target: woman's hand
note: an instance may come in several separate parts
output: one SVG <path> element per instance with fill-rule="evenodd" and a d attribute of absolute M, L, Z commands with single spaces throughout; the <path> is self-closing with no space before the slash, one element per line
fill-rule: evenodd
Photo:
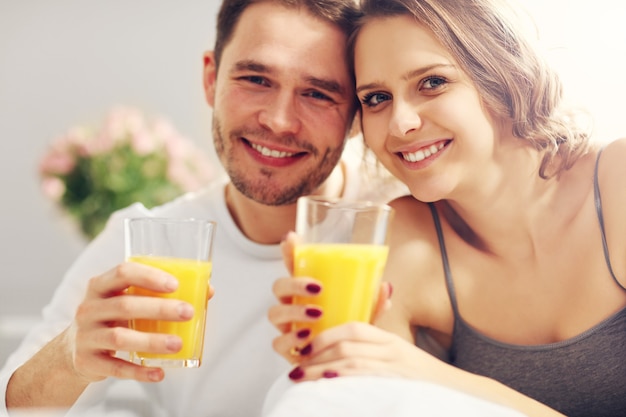
<path fill-rule="evenodd" d="M 295 331 L 290 330 L 292 322 L 312 323 L 319 319 L 323 313 L 322 309 L 316 305 L 304 305 L 292 304 L 292 296 L 310 296 L 318 294 L 323 290 L 320 282 L 312 278 L 304 277 L 296 279 L 289 277 L 277 279 L 273 286 L 273 292 L 280 303 L 271 307 L 268 312 L 269 321 L 282 333 L 273 340 L 273 349 L 291 363 L 299 362 L 299 350 L 310 342 L 310 329 L 305 327 Z"/>
<path fill-rule="evenodd" d="M 430 380 L 437 379 L 438 374 L 448 365 L 423 351 L 410 342 L 399 336 L 366 323 L 353 322 L 325 330 L 301 351 L 299 363 L 290 373 L 290 378 L 295 381 L 315 380 L 321 378 L 327 378 L 351 375 L 364 375 L 395 376 Z"/>
<path fill-rule="evenodd" d="M 293 296 L 309 297 L 319 295 L 324 289 L 320 282 L 310 277 L 299 277 L 295 279 L 288 277 L 283 277 L 276 280 L 273 286 L 273 292 L 279 303 L 271 307 L 268 313 L 269 321 L 282 333 L 273 340 L 273 349 L 291 363 L 298 363 L 306 352 L 302 352 L 310 342 L 310 329 L 302 328 L 296 331 L 291 331 L 291 323 L 295 322 L 304 323 L 312 323 L 319 319 L 324 313 L 320 307 L 314 304 L 306 305 L 300 305 L 292 304 Z M 373 322 L 391 305 L 390 299 L 392 290 L 390 283 L 382 283 L 373 314 Z M 289 272 L 293 274 L 293 250 L 298 238 L 292 231 L 281 244 L 285 264 Z"/>

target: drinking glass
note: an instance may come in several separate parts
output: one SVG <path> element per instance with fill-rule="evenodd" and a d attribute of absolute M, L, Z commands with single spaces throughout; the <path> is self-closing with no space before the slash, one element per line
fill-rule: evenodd
<path fill-rule="evenodd" d="M 153 217 L 125 219 L 125 248 L 127 261 L 141 263 L 164 270 L 179 280 L 179 287 L 172 293 L 160 293 L 133 286 L 129 288 L 128 293 L 135 295 L 166 298 L 186 301 L 194 307 L 194 315 L 192 319 L 182 322 L 157 320 L 144 318 L 131 320 L 130 327 L 137 331 L 178 335 L 182 340 L 182 347 L 179 352 L 170 354 L 158 354 L 147 352 L 131 352 L 130 357 L 131 361 L 147 366 L 192 368 L 200 366 L 202 357 L 210 278 L 212 269 L 212 244 L 216 226 L 215 222 L 201 219 L 154 218 Z"/>
<path fill-rule="evenodd" d="M 312 337 L 328 328 L 351 321 L 370 322 L 388 253 L 388 232 L 393 210 L 390 206 L 366 201 L 349 201 L 312 196 L 299 198 L 297 205 L 296 232 L 299 238 L 294 248 L 294 279 L 303 276 L 312 277 L 322 282 L 323 290 L 319 295 L 294 297 L 293 304 L 321 306 L 323 315 L 314 323 L 293 323 L 292 329 L 310 328 Z"/>

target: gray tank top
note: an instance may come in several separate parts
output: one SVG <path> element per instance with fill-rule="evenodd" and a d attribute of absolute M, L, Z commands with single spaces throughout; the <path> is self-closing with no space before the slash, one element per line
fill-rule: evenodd
<path fill-rule="evenodd" d="M 473 328 L 460 316 L 439 217 L 434 204 L 430 205 L 438 236 L 447 287 L 455 319 L 450 356 L 450 362 L 459 368 L 497 380 L 571 417 L 626 417 L 626 307 L 622 310 L 574 338 L 551 344 L 526 346 L 503 343 L 486 336 Z M 597 214 L 600 224 L 603 247 L 608 268 L 615 282 L 626 291 L 616 278 L 611 267 L 609 253 L 606 242 L 600 195 L 597 177 L 599 153 L 594 175 L 594 191 Z"/>

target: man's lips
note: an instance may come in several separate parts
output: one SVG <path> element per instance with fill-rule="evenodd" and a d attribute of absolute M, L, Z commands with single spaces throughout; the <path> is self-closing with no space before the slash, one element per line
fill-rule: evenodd
<path fill-rule="evenodd" d="M 282 151 L 278 150 L 269 148 L 258 144 L 250 143 L 250 146 L 258 152 L 267 157 L 280 158 L 285 158 L 294 156 L 297 153 Z"/>
<path fill-rule="evenodd" d="M 286 149 L 285 147 L 275 146 L 268 146 L 257 143 L 254 143 L 242 137 L 243 142 L 256 157 L 259 161 L 263 160 L 266 163 L 274 164 L 269 161 L 275 161 L 275 163 L 288 163 L 293 161 L 300 157 L 307 155 L 307 151 L 298 151 Z"/>

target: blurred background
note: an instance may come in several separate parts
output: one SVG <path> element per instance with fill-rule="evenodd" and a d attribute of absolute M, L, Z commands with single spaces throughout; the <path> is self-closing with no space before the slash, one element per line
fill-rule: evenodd
<path fill-rule="evenodd" d="M 112 107 L 120 105 L 134 106 L 149 116 L 166 117 L 177 131 L 211 153 L 210 128 L 211 112 L 204 99 L 202 84 L 202 52 L 212 48 L 218 0 L 187 0 L 180 2 L 145 0 L 112 0 L 104 1 L 59 0 L 52 2 L 41 0 L 16 1 L 0 0 L 0 148 L 0 188 L 3 192 L 0 222 L 0 242 L 3 276 L 0 280 L 0 365 L 4 362 L 48 300 L 64 273 L 86 242 L 75 226 L 42 192 L 38 175 L 39 161 L 54 140 L 75 125 L 100 125 Z"/>
<path fill-rule="evenodd" d="M 0 222 L 0 253 L 3 277 L 0 281 L 0 365 L 17 345 L 50 297 L 68 267 L 87 241 L 41 190 L 38 174 L 39 161 L 53 140 L 75 125 L 99 125 L 112 107 L 122 104 L 137 107 L 149 115 L 166 117 L 181 135 L 188 137 L 213 158 L 210 131 L 211 112 L 204 100 L 202 86 L 202 53 L 212 47 L 218 0 L 187 0 L 180 2 L 157 0 L 110 0 L 106 1 L 58 0 L 51 2 L 43 0 L 14 1 L 0 0 L 0 188 L 3 192 Z M 612 0 L 520 0 L 535 17 L 543 42 L 555 64 L 561 69 L 568 96 L 575 102 L 589 109 L 595 118 L 597 140 L 609 141 L 626 134 L 626 112 L 623 103 L 626 92 L 626 7 Z"/>

